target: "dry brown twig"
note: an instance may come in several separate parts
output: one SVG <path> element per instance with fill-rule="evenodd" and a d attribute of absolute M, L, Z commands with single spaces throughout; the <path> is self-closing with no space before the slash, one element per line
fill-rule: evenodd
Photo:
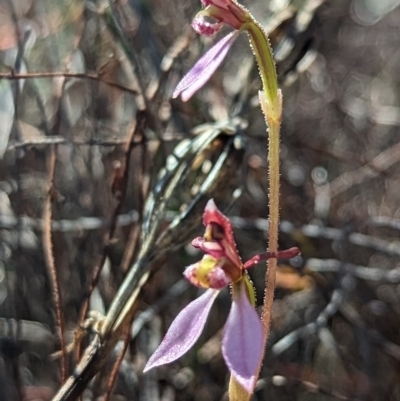
<path fill-rule="evenodd" d="M 106 84 L 112 87 L 114 87 L 132 94 L 137 95 L 139 91 L 136 90 L 106 79 L 100 74 L 86 73 L 59 72 L 40 72 L 18 73 L 11 72 L 7 73 L 0 73 L 0 79 L 16 80 L 35 79 L 58 78 L 64 78 L 87 79 L 92 80 Z"/>
<path fill-rule="evenodd" d="M 131 333 L 130 327 L 133 320 L 133 316 L 130 323 L 127 327 L 126 331 L 124 335 L 124 339 L 122 348 L 114 364 L 108 381 L 107 382 L 107 389 L 102 401 L 109 401 L 115 384 L 120 366 L 123 360 L 131 338 L 130 332 Z"/>
<path fill-rule="evenodd" d="M 131 152 L 134 145 L 135 147 L 134 139 L 142 129 L 142 121 L 143 117 L 142 113 L 138 112 L 137 118 L 131 128 L 125 143 L 125 153 L 122 171 L 115 171 L 113 186 L 115 195 L 117 199 L 117 203 L 112 216 L 109 229 L 105 236 L 104 242 L 106 245 L 99 261 L 93 269 L 86 293 L 87 295 L 82 305 L 79 316 L 79 325 L 82 325 L 86 317 L 88 310 L 90 297 L 99 280 L 101 271 L 104 265 L 106 257 L 106 251 L 107 245 L 111 240 L 117 226 L 117 219 L 120 212 L 127 188 L 127 179 L 131 157 Z M 80 347 L 77 346 L 76 355 L 79 359 L 80 353 Z"/>
<path fill-rule="evenodd" d="M 56 314 L 56 320 L 58 328 L 58 336 L 60 341 L 61 353 L 61 378 L 62 384 L 66 380 L 68 372 L 67 357 L 66 345 L 64 337 L 64 319 L 62 305 L 61 293 L 54 256 L 53 249 L 51 229 L 52 206 L 52 202 L 54 195 L 54 186 L 53 188 L 55 170 L 56 156 L 56 149 L 54 145 L 49 147 L 48 160 L 48 192 L 44 203 L 43 224 L 43 249 L 45 261 L 49 276 L 52 288 L 53 298 Z"/>

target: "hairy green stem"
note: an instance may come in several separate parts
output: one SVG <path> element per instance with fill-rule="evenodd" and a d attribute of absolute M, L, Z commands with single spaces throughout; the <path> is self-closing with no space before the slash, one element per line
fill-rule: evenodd
<path fill-rule="evenodd" d="M 262 93 L 260 93 L 260 103 L 267 122 L 269 133 L 269 150 L 268 154 L 269 170 L 269 237 L 268 252 L 277 252 L 278 246 L 279 212 L 279 194 L 280 178 L 279 167 L 280 135 L 281 112 L 275 113 L 282 110 L 282 99 L 279 91 L 278 93 L 277 103 L 272 107 L 269 106 Z M 273 301 L 274 296 L 277 260 L 275 257 L 268 260 L 266 278 L 266 288 L 263 305 L 262 314 L 262 320 L 264 328 L 264 338 L 266 344 L 269 335 Z"/>
<path fill-rule="evenodd" d="M 276 69 L 271 48 L 267 34 L 257 22 L 250 23 L 247 30 L 250 40 L 258 65 L 263 87 L 263 91 L 259 93 L 260 105 L 264 115 L 268 129 L 269 144 L 268 149 L 269 198 L 269 232 L 268 251 L 273 253 L 278 251 L 279 205 L 279 197 L 280 175 L 279 171 L 280 133 L 280 129 L 282 114 L 282 96 L 278 86 Z M 267 343 L 269 335 L 275 287 L 277 260 L 275 257 L 268 260 L 267 267 L 265 292 L 262 311 L 262 320 L 264 332 L 264 342 Z M 259 371 L 263 362 L 261 357 Z"/>
<path fill-rule="evenodd" d="M 282 96 L 278 86 L 276 70 L 271 48 L 267 34 L 256 21 L 251 21 L 245 28 L 249 36 L 250 42 L 258 64 L 260 76 L 262 81 L 263 89 L 259 94 L 260 104 L 267 124 L 269 141 L 268 152 L 269 198 L 269 229 L 268 252 L 278 252 L 279 207 L 280 167 L 279 155 L 280 151 L 280 130 L 282 114 Z M 270 258 L 267 264 L 267 271 L 265 281 L 265 292 L 262 310 L 262 319 L 264 335 L 264 344 L 266 345 L 269 337 L 271 320 L 276 278 L 277 258 Z M 251 397 L 251 393 L 247 393 L 231 376 L 229 387 L 229 395 L 230 401 L 249 401 Z M 260 362 L 257 374 L 259 376 L 264 355 L 260 356 Z"/>

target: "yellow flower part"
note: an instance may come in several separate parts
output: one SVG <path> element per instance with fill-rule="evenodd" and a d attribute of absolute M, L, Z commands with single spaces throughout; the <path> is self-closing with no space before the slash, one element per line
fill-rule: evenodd
<path fill-rule="evenodd" d="M 234 280 L 226 273 L 226 267 L 230 265 L 228 259 L 224 257 L 217 259 L 209 255 L 205 255 L 202 260 L 186 268 L 184 275 L 193 285 L 204 288 L 220 289 L 225 287 Z"/>

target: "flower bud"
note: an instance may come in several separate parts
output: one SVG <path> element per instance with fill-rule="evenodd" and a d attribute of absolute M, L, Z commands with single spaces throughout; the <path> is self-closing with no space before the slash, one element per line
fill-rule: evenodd
<path fill-rule="evenodd" d="M 205 17 L 202 15 L 198 15 L 193 19 L 192 24 L 191 23 L 193 29 L 199 34 L 205 36 L 212 36 L 216 33 L 222 28 L 223 24 L 222 22 L 211 22 L 207 21 Z"/>

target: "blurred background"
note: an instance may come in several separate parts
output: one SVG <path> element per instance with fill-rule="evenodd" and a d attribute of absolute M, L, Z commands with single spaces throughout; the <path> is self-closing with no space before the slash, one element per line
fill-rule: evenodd
<path fill-rule="evenodd" d="M 77 364 L 77 351 L 62 359 L 57 352 L 78 337 L 88 309 L 104 315 L 130 267 L 147 241 L 153 261 L 150 277 L 135 304 L 136 312 L 132 329 L 116 346 L 97 376 L 80 390 L 83 400 L 227 400 L 228 373 L 220 352 L 221 332 L 230 307 L 229 290 L 219 295 L 203 335 L 193 350 L 173 364 L 141 374 L 146 361 L 179 311 L 200 293 L 181 279 L 184 267 L 202 258 L 190 245 L 191 239 L 202 232 L 201 211 L 208 198 L 215 197 L 218 206 L 232 219 L 238 247 L 244 260 L 266 249 L 268 216 L 267 135 L 257 96 L 261 84 L 245 34 L 240 37 L 211 81 L 188 103 L 170 99 L 177 82 L 216 39 L 198 37 L 189 24 L 202 5 L 196 0 L 126 0 L 100 1 L 0 0 L 0 400 L 51 400 Z M 400 186 L 400 9 L 398 0 L 248 0 L 244 3 L 270 34 L 284 98 L 284 112 L 281 143 L 281 213 L 280 248 L 299 246 L 303 255 L 279 266 L 271 336 L 253 400 L 400 400 Z M 261 306 L 264 288 L 265 265 L 261 264 L 250 271 Z M 176 177 L 179 185 L 165 187 Z"/>

